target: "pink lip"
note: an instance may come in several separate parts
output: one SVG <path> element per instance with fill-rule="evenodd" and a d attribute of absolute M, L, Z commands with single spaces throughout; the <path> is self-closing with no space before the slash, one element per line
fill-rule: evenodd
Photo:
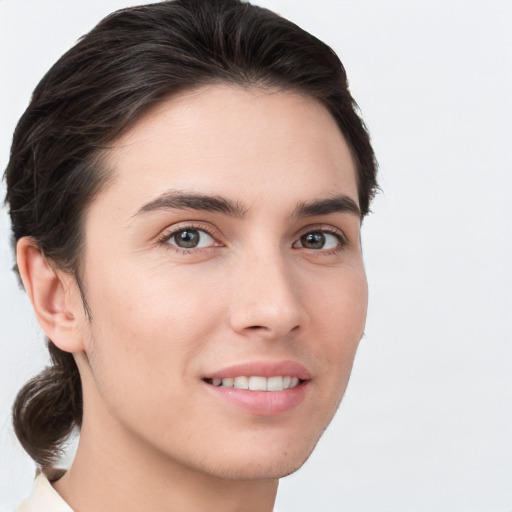
<path fill-rule="evenodd" d="M 302 380 L 307 380 L 311 379 L 311 374 L 306 367 L 299 363 L 292 361 L 262 361 L 258 362 L 252 362 L 235 365 L 215 371 L 204 376 L 204 378 L 210 379 L 217 378 L 232 378 L 240 376 L 260 376 L 268 378 L 274 376 L 287 376 L 296 377 Z"/>
<path fill-rule="evenodd" d="M 279 362 L 253 362 L 236 365 L 208 374 L 204 380 L 208 390 L 217 397 L 259 416 L 271 416 L 281 414 L 290 410 L 297 406 L 305 399 L 311 374 L 303 365 L 292 361 L 283 361 Z M 298 377 L 302 382 L 296 387 L 280 391 L 255 391 L 217 386 L 208 383 L 205 379 L 222 378 L 233 378 L 240 376 L 260 376 L 264 377 L 281 376 Z"/>

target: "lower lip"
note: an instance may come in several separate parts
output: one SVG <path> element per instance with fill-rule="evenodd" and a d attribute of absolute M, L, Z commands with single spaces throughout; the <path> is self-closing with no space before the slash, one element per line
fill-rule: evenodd
<path fill-rule="evenodd" d="M 205 383 L 211 392 L 233 404 L 246 410 L 256 415 L 265 416 L 271 416 L 284 413 L 299 405 L 305 399 L 308 381 L 300 383 L 296 387 L 280 391 L 254 391 L 229 387 L 216 386 Z"/>

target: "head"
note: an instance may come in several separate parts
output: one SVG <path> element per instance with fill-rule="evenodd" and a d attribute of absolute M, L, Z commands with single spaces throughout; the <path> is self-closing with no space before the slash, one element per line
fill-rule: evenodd
<path fill-rule="evenodd" d="M 309 454 L 340 403 L 365 321 L 366 287 L 359 243 L 359 228 L 376 188 L 374 155 L 367 134 L 348 89 L 346 74 L 337 56 L 325 44 L 270 11 L 237 1 L 177 1 L 123 10 L 109 16 L 60 59 L 42 80 L 16 129 L 6 175 L 7 197 L 22 278 L 48 339 L 53 365 L 22 388 L 14 407 L 14 426 L 23 447 L 42 466 L 54 461 L 60 444 L 74 426 L 101 424 L 107 430 L 122 427 L 127 434 L 154 451 L 210 472 L 241 477 L 281 476 L 299 467 Z M 285 399 L 250 401 L 218 387 L 218 379 L 240 376 L 299 377 L 300 383 Z M 212 427 L 218 432 L 217 449 L 208 442 Z M 244 474 L 242 459 L 251 461 L 251 472 Z M 263 384 L 282 386 L 278 377 Z"/>

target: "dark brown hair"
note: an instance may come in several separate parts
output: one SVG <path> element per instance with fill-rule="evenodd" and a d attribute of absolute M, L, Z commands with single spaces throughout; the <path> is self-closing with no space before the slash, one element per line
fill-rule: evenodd
<path fill-rule="evenodd" d="M 349 91 L 345 71 L 336 54 L 318 39 L 271 11 L 237 0 L 176 0 L 120 10 L 108 16 L 86 35 L 53 66 L 35 89 L 30 104 L 20 120 L 15 131 L 6 175 L 7 189 L 6 201 L 10 209 L 14 244 L 22 237 L 31 237 L 48 260 L 57 267 L 73 274 L 80 288 L 86 311 L 87 305 L 80 279 L 80 258 L 82 246 L 82 221 L 84 210 L 110 178 L 101 161 L 102 151 L 144 112 L 168 96 L 187 89 L 213 83 L 231 83 L 243 86 L 276 87 L 297 91 L 317 100 L 329 110 L 347 141 L 356 162 L 359 204 L 363 216 L 367 214 L 376 188 L 376 165 L 369 137 Z M 48 339 L 52 365 L 26 385 L 19 393 L 13 408 L 14 427 L 21 444 L 38 464 L 47 465 L 53 463 L 63 440 L 82 420 L 82 399 L 80 377 L 72 355 L 60 350 Z"/>

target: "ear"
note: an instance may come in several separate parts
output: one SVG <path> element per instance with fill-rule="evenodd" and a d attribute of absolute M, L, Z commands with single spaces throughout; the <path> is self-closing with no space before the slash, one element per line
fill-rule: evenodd
<path fill-rule="evenodd" d="M 68 273 L 54 269 L 50 264 L 30 237 L 22 237 L 17 244 L 17 263 L 23 284 L 34 309 L 39 325 L 56 346 L 66 352 L 80 352 L 84 350 L 81 328 L 84 317 L 83 308 L 78 286 L 73 276 Z"/>

